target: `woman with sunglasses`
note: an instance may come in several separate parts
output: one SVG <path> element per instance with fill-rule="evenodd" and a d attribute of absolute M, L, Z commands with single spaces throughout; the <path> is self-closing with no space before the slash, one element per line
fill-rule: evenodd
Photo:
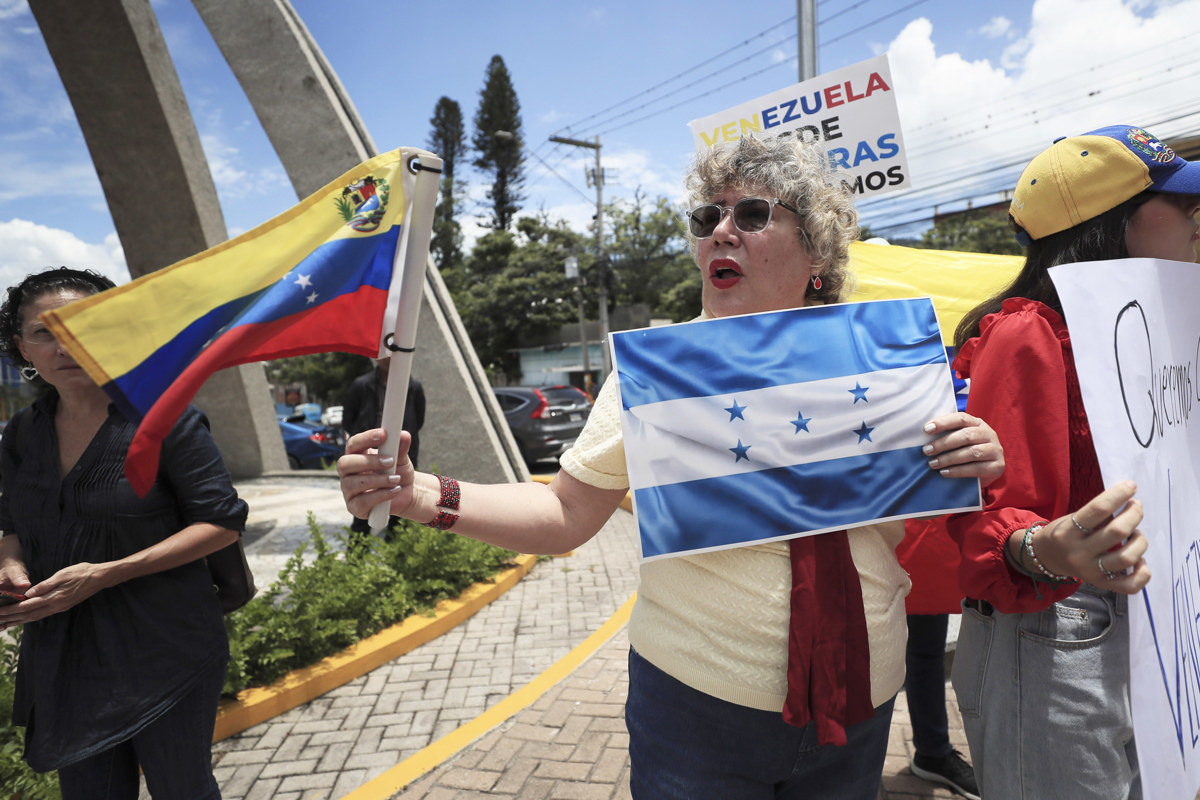
<path fill-rule="evenodd" d="M 905 599 L 910 583 L 894 557 L 904 524 L 892 523 L 805 539 L 812 549 L 782 541 L 643 563 L 640 587 L 630 626 L 630 691 L 625 713 L 630 736 L 632 794 L 637 799 L 674 798 L 725 800 L 764 797 L 877 798 L 894 698 L 904 679 Z M 703 277 L 702 317 L 719 317 L 838 302 L 846 294 L 848 245 L 857 235 L 857 216 L 849 194 L 827 182 L 828 168 L 819 147 L 789 137 L 766 140 L 744 139 L 735 148 L 701 152 L 687 180 L 694 207 L 687 216 L 694 257 Z M 603 385 L 586 427 L 551 484 L 461 485 L 447 478 L 415 472 L 406 458 L 407 435 L 401 434 L 398 468 L 371 451 L 384 440 L 380 430 L 353 436 L 338 466 L 347 507 L 358 517 L 389 496 L 391 513 L 526 553 L 562 553 L 588 541 L 616 510 L 628 489 L 615 380 Z M 955 412 L 927 423 L 929 466 L 951 477 L 993 479 L 1003 471 L 1003 454 L 991 429 L 973 417 Z M 792 600 L 816 583 L 793 578 L 835 569 L 840 593 L 826 597 L 816 592 L 792 614 Z M 847 676 L 834 663 L 851 649 L 860 671 Z M 739 509 L 733 507 L 712 525 L 739 525 Z"/>
<path fill-rule="evenodd" d="M 985 489 L 983 511 L 949 517 L 948 528 L 962 550 L 958 582 L 966 595 L 952 676 L 980 787 L 987 798 L 1058 798 L 1062 800 L 1121 800 L 1143 796 L 1130 708 L 1128 599 L 1150 581 L 1135 485 L 1126 481 L 1104 488 L 1073 360 L 1071 338 L 1048 269 L 1059 264 L 1139 257 L 1195 262 L 1200 204 L 1200 164 L 1187 162 L 1140 127 L 1114 126 L 1059 140 L 1032 160 L 1020 177 L 1009 209 L 1010 221 L 1026 251 L 1025 265 L 1010 286 L 966 315 L 955 334 L 960 351 L 953 367 L 971 380 L 968 411 L 987 416 L 1005 443 L 1008 468 L 1003 478 Z"/>

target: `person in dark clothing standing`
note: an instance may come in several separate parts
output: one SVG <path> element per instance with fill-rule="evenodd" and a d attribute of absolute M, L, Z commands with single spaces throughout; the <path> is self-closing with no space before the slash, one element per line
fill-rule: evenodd
<path fill-rule="evenodd" d="M 359 376 L 350 384 L 343 401 L 343 427 L 349 437 L 363 431 L 379 427 L 382 422 L 382 415 L 390 358 L 376 359 L 374 368 L 369 372 Z M 425 416 L 425 395 L 421 383 L 410 375 L 402 429 L 411 433 L 412 441 L 409 454 L 416 465 L 419 448 L 419 431 L 423 424 Z M 357 533 L 368 533 L 370 528 L 367 520 L 354 517 L 350 529 Z M 389 529 L 398 521 L 398 517 L 390 517 L 388 525 Z"/>
<path fill-rule="evenodd" d="M 153 798 L 221 798 L 212 770 L 211 739 L 229 654 L 225 625 L 205 557 L 238 540 L 249 509 L 238 496 L 201 412 L 189 405 L 163 443 L 158 477 L 144 498 L 137 496 L 121 469 L 136 428 L 65 350 L 38 315 L 114 286 L 98 273 L 63 267 L 32 275 L 10 289 L 0 309 L 0 349 L 42 393 L 32 406 L 15 413 L 0 444 L 0 589 L 27 598 L 0 608 L 0 631 L 23 625 L 12 720 L 26 728 L 24 758 L 36 772 L 56 770 L 64 800 L 138 797 L 140 771 Z"/>

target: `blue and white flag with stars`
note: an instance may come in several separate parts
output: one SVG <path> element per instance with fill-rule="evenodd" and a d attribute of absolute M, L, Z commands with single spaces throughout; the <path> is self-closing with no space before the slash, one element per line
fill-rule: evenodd
<path fill-rule="evenodd" d="M 612 334 L 612 351 L 621 394 L 624 446 L 644 560 L 716 550 L 833 531 L 888 520 L 980 508 L 979 481 L 946 478 L 929 468 L 921 448 L 932 439 L 922 428 L 931 418 L 957 410 L 952 378 L 932 301 L 927 298 L 840 304 L 709 320 Z"/>

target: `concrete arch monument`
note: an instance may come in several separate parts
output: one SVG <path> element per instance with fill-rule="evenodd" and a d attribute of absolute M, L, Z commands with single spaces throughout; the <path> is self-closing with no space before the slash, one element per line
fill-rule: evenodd
<path fill-rule="evenodd" d="M 149 0 L 30 0 L 30 5 L 72 103 L 102 185 L 132 275 L 139 276 L 222 242 L 227 234 L 214 185 L 186 99 Z M 330 65 L 287 0 L 193 0 L 196 7 L 253 106 L 299 197 L 304 197 L 377 152 L 375 146 Z M 413 372 L 423 383 L 432 409 L 421 432 L 424 460 L 442 472 L 475 481 L 510 481 L 529 477 L 437 268 L 430 263 L 423 297 Z M 213 420 L 214 435 L 235 477 L 247 477 L 287 466 L 261 366 L 247 365 L 216 374 L 196 398 Z"/>

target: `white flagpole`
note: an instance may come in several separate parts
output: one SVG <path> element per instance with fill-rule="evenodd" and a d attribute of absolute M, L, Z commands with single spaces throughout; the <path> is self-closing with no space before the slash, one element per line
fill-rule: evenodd
<path fill-rule="evenodd" d="M 419 314 L 424 285 L 433 220 L 439 189 L 442 160 L 431 153 L 421 150 L 406 151 L 406 167 L 416 173 L 413 200 L 396 255 L 397 264 L 393 267 L 403 270 L 394 332 L 384 343 L 391 353 L 381 424 L 388 437 L 379 450 L 380 454 L 396 457 L 405 409 Z M 373 507 L 368 518 L 371 529 L 376 532 L 386 527 L 389 519 L 388 501 Z"/>

